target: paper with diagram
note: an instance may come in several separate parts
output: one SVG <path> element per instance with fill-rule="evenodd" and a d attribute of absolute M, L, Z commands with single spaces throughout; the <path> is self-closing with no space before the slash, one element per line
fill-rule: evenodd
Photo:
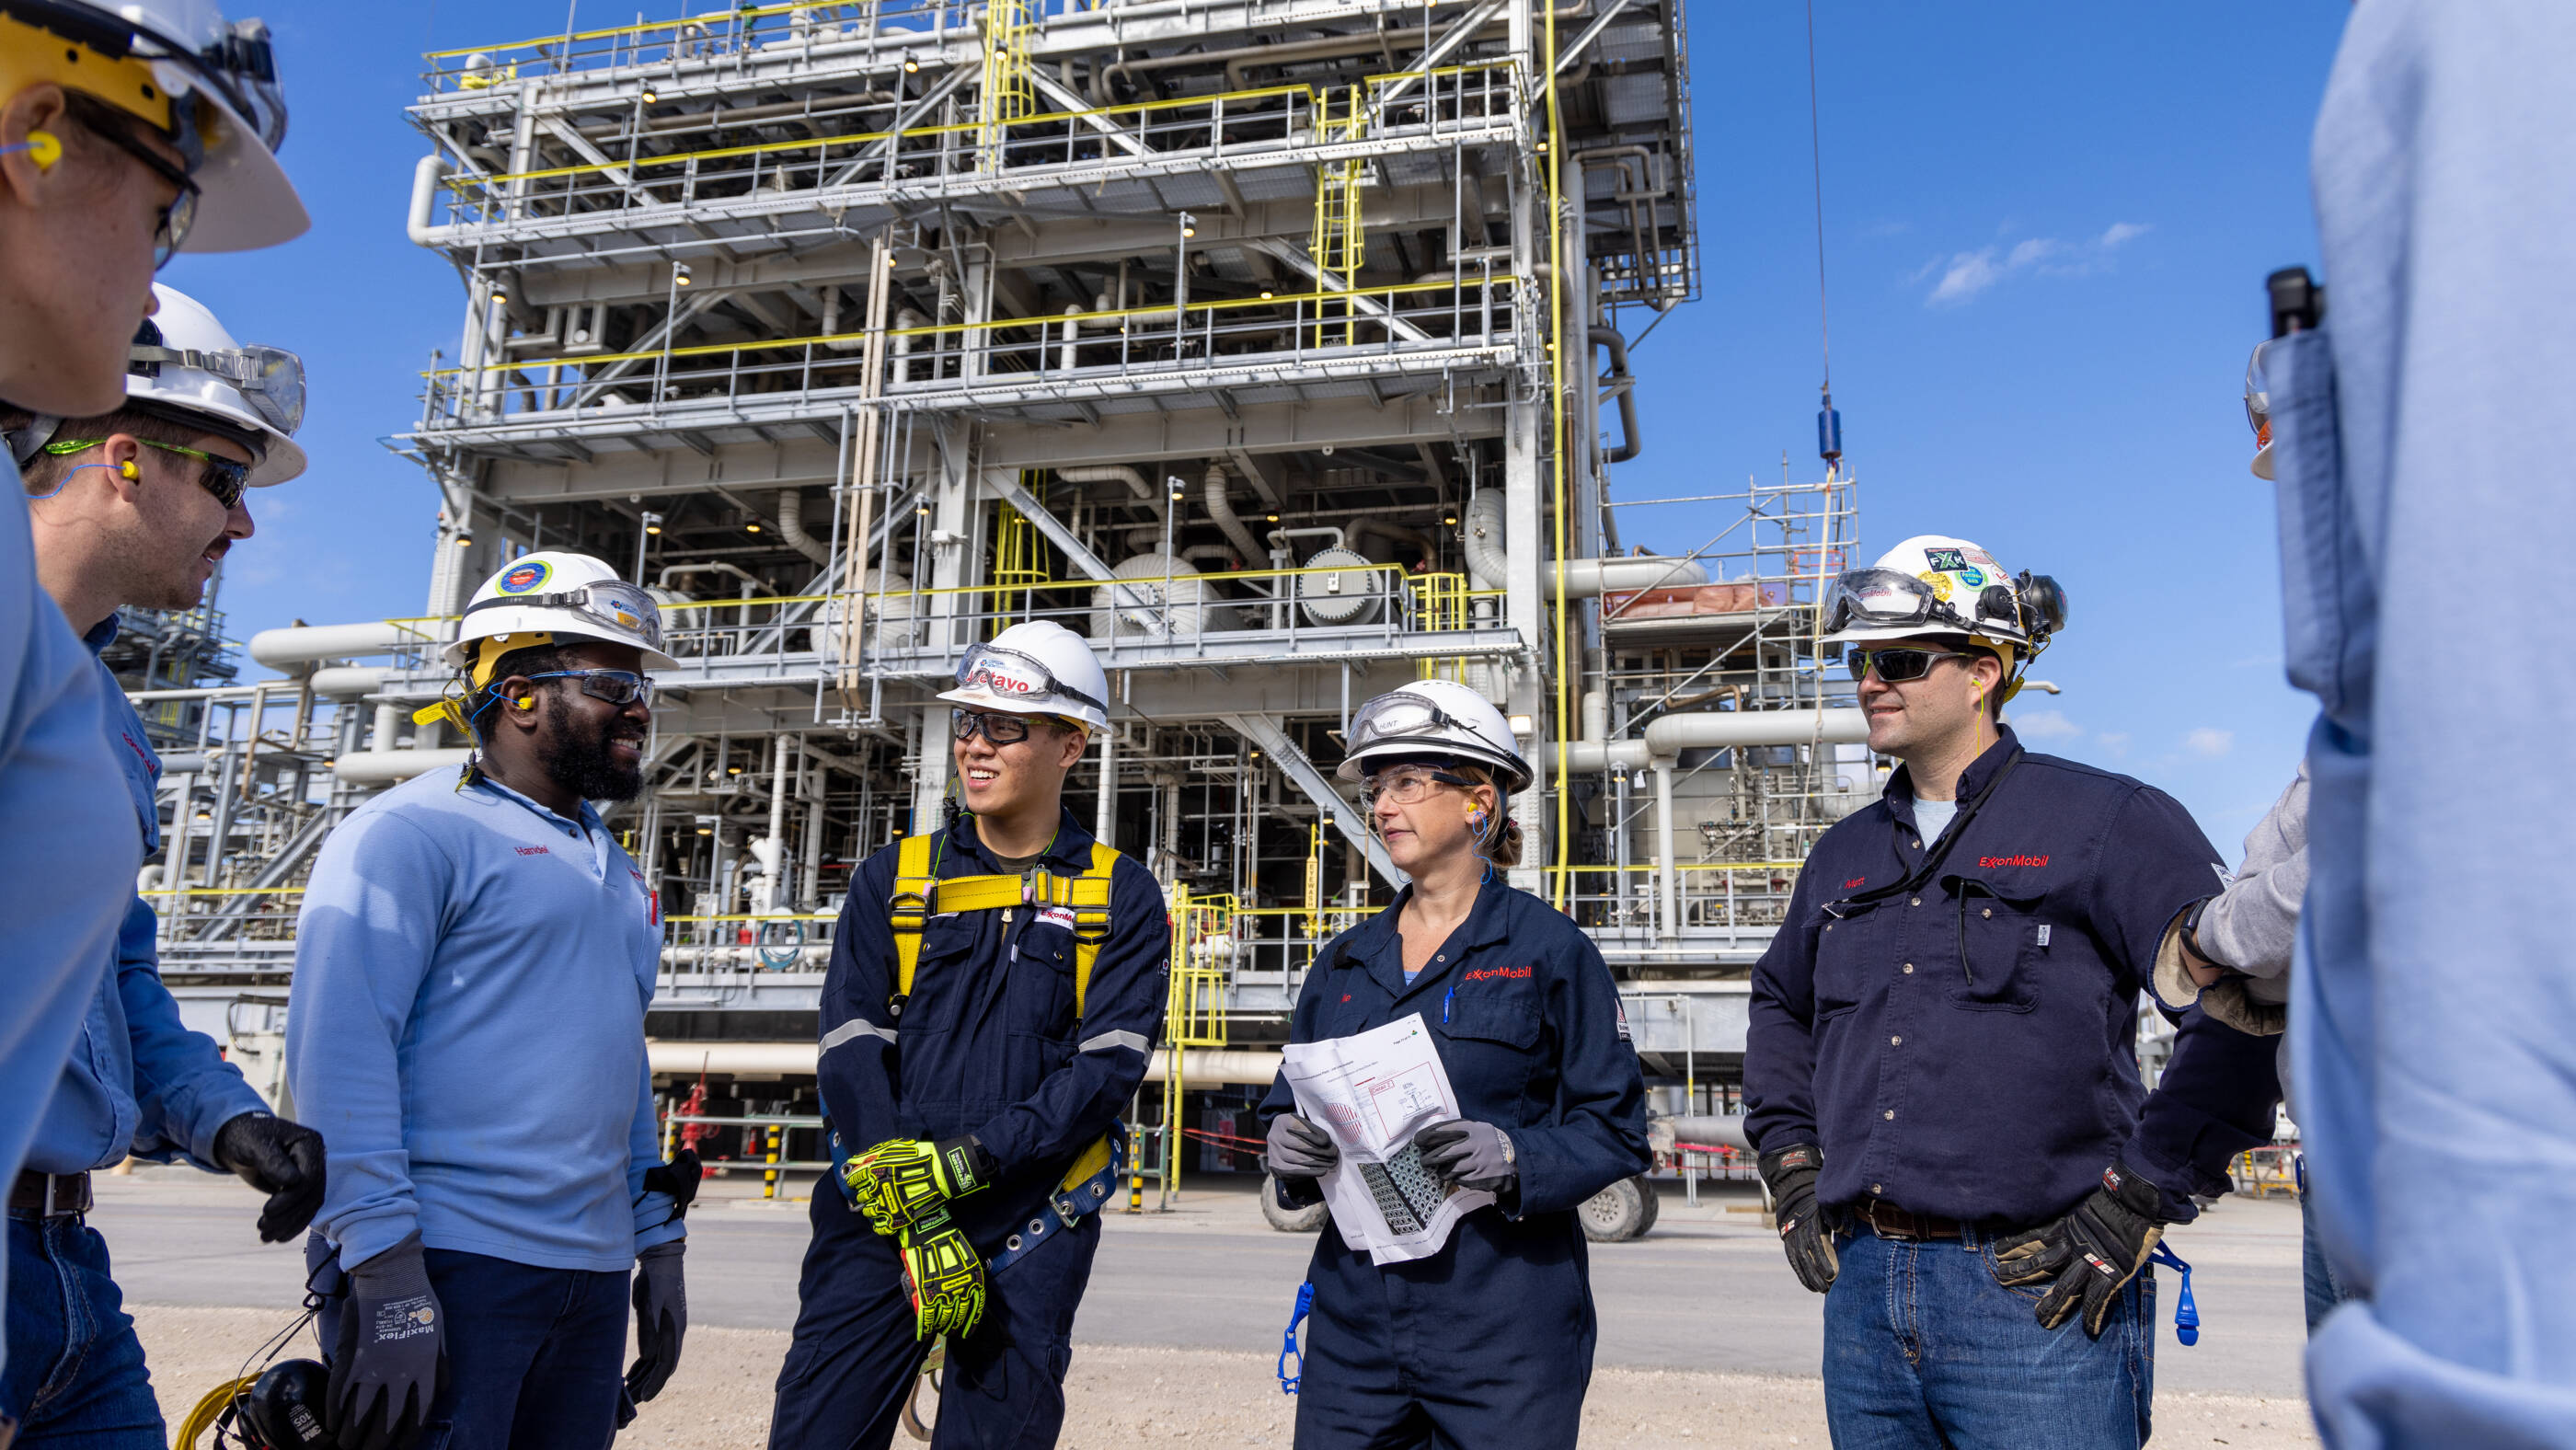
<path fill-rule="evenodd" d="M 1459 1116 L 1458 1103 L 1431 1033 L 1420 1014 L 1353 1036 L 1286 1046 L 1282 1067 L 1301 1114 L 1330 1133 L 1340 1152 L 1340 1164 L 1321 1180 L 1327 1205 L 1346 1242 L 1368 1251 L 1374 1263 L 1426 1258 L 1443 1248 L 1458 1218 L 1495 1201 L 1491 1193 L 1454 1187 L 1431 1175 L 1410 1143 L 1422 1127 Z"/>

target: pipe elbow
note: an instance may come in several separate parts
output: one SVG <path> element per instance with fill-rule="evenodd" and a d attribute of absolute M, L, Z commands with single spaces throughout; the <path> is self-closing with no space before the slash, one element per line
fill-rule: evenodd
<path fill-rule="evenodd" d="M 416 163 L 409 208 L 407 235 L 414 244 L 424 247 L 441 246 L 448 229 L 434 225 L 437 189 L 450 170 L 446 159 L 434 152 L 423 157 Z"/>

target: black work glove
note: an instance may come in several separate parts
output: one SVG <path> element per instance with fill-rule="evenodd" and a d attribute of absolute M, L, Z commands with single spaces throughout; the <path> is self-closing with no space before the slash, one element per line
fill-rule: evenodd
<path fill-rule="evenodd" d="M 638 1357 L 624 1377 L 624 1392 L 637 1405 L 655 1398 L 676 1370 L 688 1322 L 682 1264 L 685 1240 L 674 1240 L 640 1251 L 632 1291 L 632 1302 L 636 1312 Z"/>
<path fill-rule="evenodd" d="M 1340 1150 L 1326 1131 L 1295 1113 L 1285 1113 L 1273 1119 L 1267 1135 L 1265 1154 L 1271 1173 L 1282 1178 L 1319 1178 L 1337 1165 Z"/>
<path fill-rule="evenodd" d="M 1805 1288 L 1819 1294 L 1828 1292 L 1839 1272 L 1838 1255 L 1817 1201 L 1815 1184 L 1822 1167 L 1821 1150 L 1811 1145 L 1795 1145 L 1759 1155 L 1756 1166 L 1774 1201 L 1775 1217 L 1788 1261 Z"/>
<path fill-rule="evenodd" d="M 1418 1132 L 1411 1145 L 1422 1154 L 1425 1168 L 1434 1175 L 1465 1188 L 1507 1196 L 1516 1186 L 1518 1175 L 1516 1150 L 1507 1135 L 1490 1123 L 1462 1119 L 1452 1119 L 1430 1125 Z"/>
<path fill-rule="evenodd" d="M 2162 1202 L 2157 1186 L 2115 1161 L 2103 1174 L 2102 1184 L 2063 1218 L 2037 1228 L 1999 1237 L 1994 1242 L 1997 1281 L 2009 1286 L 2055 1280 L 2036 1306 L 2036 1315 L 2043 1328 L 2057 1329 L 2081 1306 L 2086 1334 L 2098 1338 L 2123 1288 L 2146 1263 L 2160 1239 L 2164 1224 L 2157 1214 Z"/>
<path fill-rule="evenodd" d="M 443 1348 L 443 1312 L 428 1280 L 422 1240 L 416 1235 L 346 1271 L 348 1288 L 329 1368 L 328 1428 L 341 1450 L 404 1450 L 419 1436 L 432 1404 L 446 1387 L 447 1363 Z"/>
<path fill-rule="evenodd" d="M 322 1135 L 302 1125 L 260 1110 L 237 1115 L 219 1128 L 212 1147 L 218 1164 L 270 1196 L 257 1223 L 261 1239 L 269 1243 L 285 1243 L 305 1231 L 324 1200 L 326 1184 L 326 1154 Z"/>

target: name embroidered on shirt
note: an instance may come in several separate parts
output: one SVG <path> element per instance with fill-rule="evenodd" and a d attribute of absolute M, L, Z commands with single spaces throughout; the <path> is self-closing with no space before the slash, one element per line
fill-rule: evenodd
<path fill-rule="evenodd" d="M 2019 854 L 2007 856 L 1987 856 L 1979 858 L 1979 868 L 2010 867 L 2046 867 L 2050 858 L 2048 854 L 2035 855 Z"/>
<path fill-rule="evenodd" d="M 1842 890 L 1851 890 L 1859 888 L 1866 884 L 1866 876 L 1848 879 L 1842 883 Z"/>
<path fill-rule="evenodd" d="M 1074 929 L 1076 922 L 1075 912 L 1069 908 L 1057 907 L 1050 907 L 1041 910 L 1036 917 L 1036 924 L 1060 926 L 1068 930 Z"/>
<path fill-rule="evenodd" d="M 519 856 L 529 856 L 551 854 L 550 848 L 543 845 L 522 846 L 514 848 Z"/>

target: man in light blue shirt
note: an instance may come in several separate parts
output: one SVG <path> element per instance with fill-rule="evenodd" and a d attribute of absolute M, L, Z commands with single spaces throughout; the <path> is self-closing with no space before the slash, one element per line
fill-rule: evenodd
<path fill-rule="evenodd" d="M 2310 877 L 2290 991 L 2291 1058 L 2322 1238 L 2338 1278 L 2361 1296 L 2335 1310 L 2309 1344 L 2309 1395 L 2330 1447 L 2576 1447 L 2576 1267 L 2564 1247 L 2576 1207 L 2576 950 L 2569 945 L 2569 874 L 2551 769 L 2576 715 L 2576 674 L 2556 658 L 2576 525 L 2576 270 L 2567 255 L 2576 215 L 2576 7 L 2559 0 L 2368 0 L 2354 9 L 2315 130 L 2312 173 L 2330 304 L 2320 326 L 2279 337 L 2264 354 L 2283 527 L 2288 672 L 2322 704 L 2310 741 Z"/>
<path fill-rule="evenodd" d="M 653 894 L 589 802 L 636 795 L 653 685 L 643 670 L 668 666 L 653 600 L 589 556 L 539 552 L 511 564 L 478 591 L 448 657 L 464 674 L 447 718 L 472 732 L 480 753 L 463 771 L 423 774 L 359 807 L 323 845 L 302 907 L 288 1027 L 288 1074 L 296 1102 L 329 1140 L 330 1188 L 309 1251 L 332 1297 L 320 1325 L 330 1356 L 329 1424 L 343 1446 L 398 1445 L 419 1430 L 453 1450 L 600 1450 L 621 1420 L 621 1399 L 650 1400 L 675 1368 L 685 1324 L 680 1211 L 696 1186 L 662 1164 L 642 1021 L 655 987 L 661 934 Z M 630 1270 L 641 1357 L 620 1382 Z"/>
<path fill-rule="evenodd" d="M 129 889 L 111 972 L 95 993 L 26 1162 L 43 1202 L 17 1209 L 9 1226 L 11 1335 L 22 1354 L 0 1381 L 0 1400 L 25 1421 L 21 1444 L 160 1445 L 167 1439 L 140 1346 L 111 1273 L 106 1241 L 86 1221 L 90 1173 L 135 1156 L 237 1173 L 272 1196 L 259 1226 L 270 1243 L 298 1236 L 322 1198 L 324 1163 L 319 1135 L 272 1114 L 208 1036 L 187 1029 L 158 973 L 155 912 Z M 291 355 L 242 350 L 202 305 L 168 287 L 155 287 L 157 311 L 129 350 L 125 400 L 114 412 L 78 420 L 10 413 L 0 419 L 26 463 L 36 576 L 67 618 L 90 624 L 84 639 L 93 657 L 116 636 L 118 608 L 191 609 L 231 544 L 253 530 L 243 490 L 300 475 L 306 460 L 289 435 L 300 419 L 300 368 L 286 384 Z M 147 856 L 161 849 L 155 788 L 160 766 L 138 717 L 101 662 L 91 662 L 104 694 L 103 733 L 125 777 L 124 812 Z"/>

